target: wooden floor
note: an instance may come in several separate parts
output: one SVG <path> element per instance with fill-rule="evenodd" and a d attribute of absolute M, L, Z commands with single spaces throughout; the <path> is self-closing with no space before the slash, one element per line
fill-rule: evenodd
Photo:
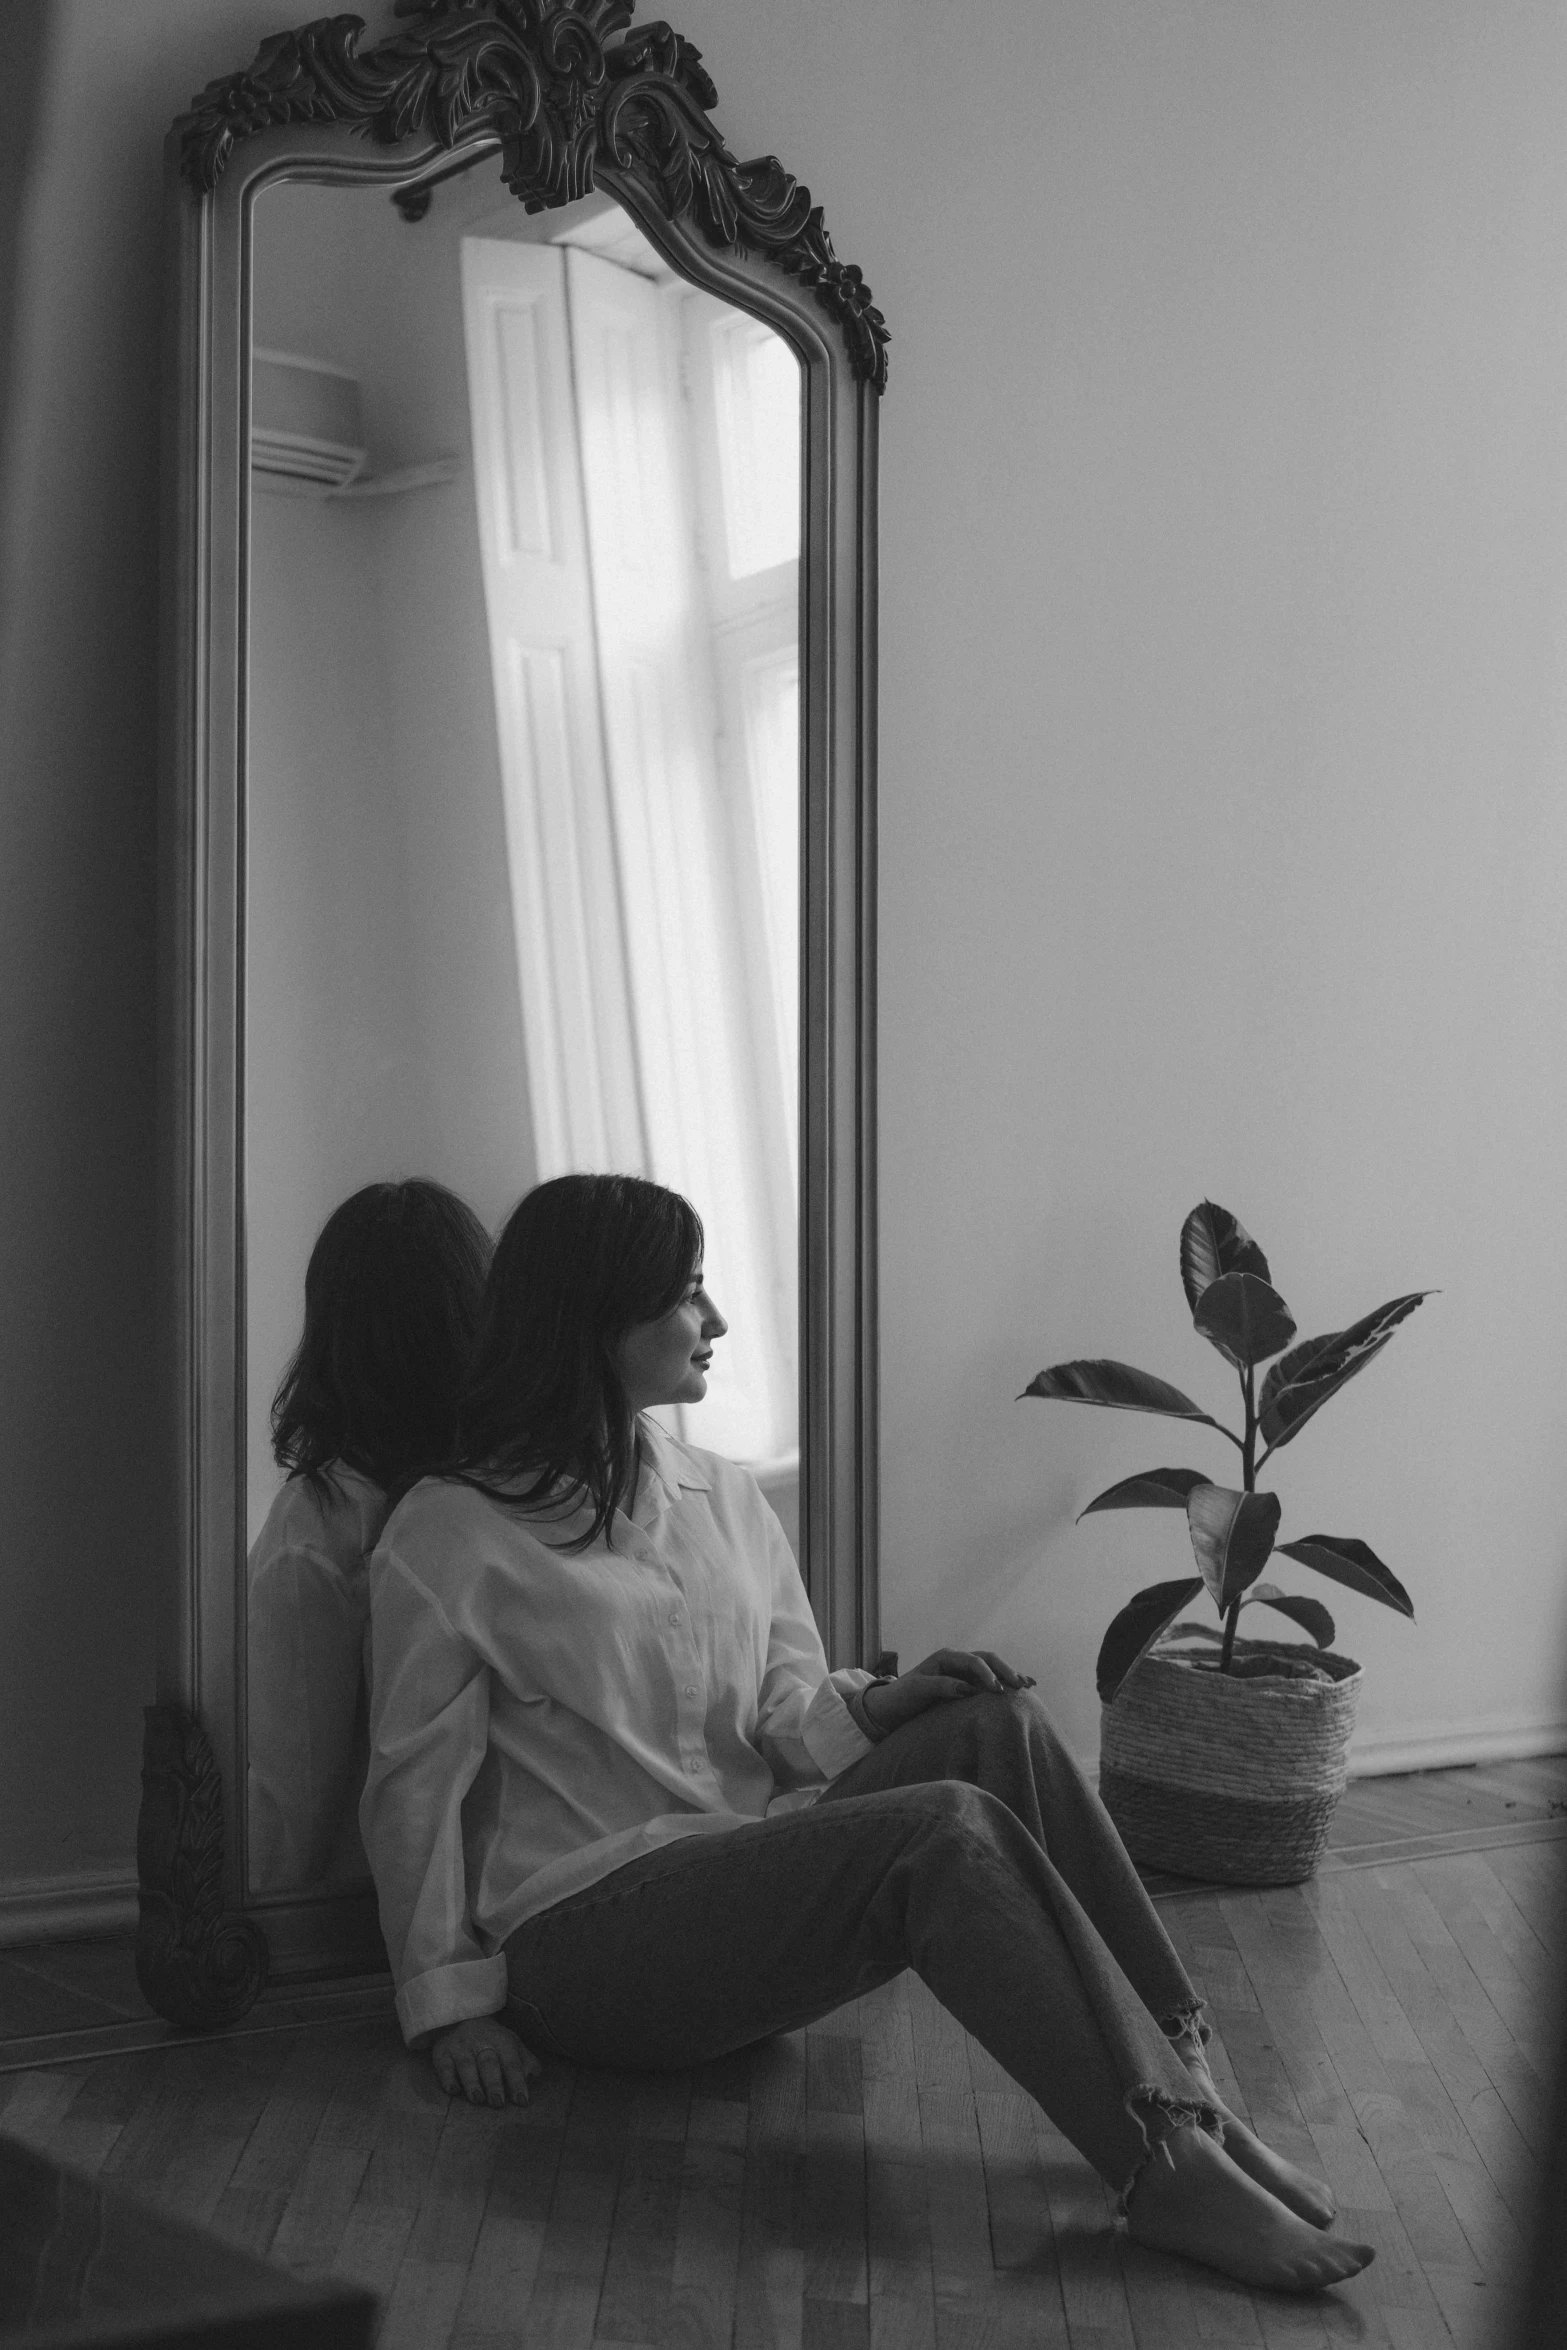
<path fill-rule="evenodd" d="M 1255 2296 L 1183 2263 L 1139 2251 L 1113 2226 L 1106 2190 L 1037 2109 L 909 1976 L 812 2028 L 691 2076 L 637 2077 L 549 2070 L 527 2110 L 477 2111 L 440 2095 L 426 2060 L 402 2053 L 379 1986 L 342 1992 L 331 2020 L 300 2023 L 309 2007 L 274 1998 L 240 2032 L 67 2062 L 26 2060 L 69 1999 L 123 2003 L 124 1952 L 24 1952 L 0 1959 L 0 2064 L 10 2035 L 13 2070 L 0 2072 L 0 2128 L 306 2274 L 333 2270 L 384 2296 L 381 2350 L 591 2349 L 1003 2350 L 1362 2344 L 1394 2350 L 1499 2350 L 1548 2126 L 1552 2023 L 1565 1967 L 1558 1904 L 1567 1862 L 1567 1759 L 1357 1783 L 1339 1811 L 1331 1860 L 1307 1886 L 1278 1892 L 1161 1891 L 1159 1908 L 1212 2010 L 1215 2071 L 1230 2102 L 1290 2157 L 1327 2175 L 1341 2201 L 1341 2230 L 1377 2244 L 1377 2263 L 1348 2287 L 1301 2304 Z"/>

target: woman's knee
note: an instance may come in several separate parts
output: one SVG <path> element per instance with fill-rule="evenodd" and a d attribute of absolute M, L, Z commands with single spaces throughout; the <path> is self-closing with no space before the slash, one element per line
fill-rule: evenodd
<path fill-rule="evenodd" d="M 1018 1823 L 1005 1801 L 980 1785 L 959 1777 L 930 1780 L 906 1791 L 915 1801 L 913 1807 L 919 1841 L 939 1847 L 946 1853 L 973 1850 L 989 1853 L 1007 1842 Z"/>
<path fill-rule="evenodd" d="M 940 1779 L 906 1791 L 919 1799 L 908 1816 L 909 1830 L 897 1865 L 890 1869 L 872 1906 L 878 1913 L 889 1896 L 897 1909 L 910 1951 L 923 1947 L 926 1934 L 937 1922 L 964 1932 L 1015 1908 L 1015 1894 L 1033 1876 L 1042 1855 L 1006 1801 L 968 1780 Z"/>
<path fill-rule="evenodd" d="M 1066 1757 L 1066 1749 L 1043 1702 L 1032 1688 L 978 1692 L 965 1699 L 953 1701 L 954 1716 L 963 1715 L 962 1735 L 980 1740 L 981 1747 L 992 1742 L 1006 1748 L 1023 1748 L 1054 1761 Z M 950 1728 L 959 1731 L 959 1721 L 953 1717 Z"/>
<path fill-rule="evenodd" d="M 1076 1766 L 1050 1714 L 1036 1690 L 1019 1689 L 1006 1692 L 1002 1700 L 1018 1730 L 1027 1740 L 1034 1751 L 1045 1755 L 1054 1763 L 1067 1763 L 1075 1770 Z"/>

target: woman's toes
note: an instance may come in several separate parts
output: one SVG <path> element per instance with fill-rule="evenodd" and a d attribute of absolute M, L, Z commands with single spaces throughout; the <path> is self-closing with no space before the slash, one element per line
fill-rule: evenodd
<path fill-rule="evenodd" d="M 1369 2245 L 1332 2240 L 1320 2243 L 1301 2262 L 1301 2290 L 1327 2289 L 1359 2273 L 1375 2259 L 1375 2248 Z"/>
<path fill-rule="evenodd" d="M 1337 2216 L 1336 2200 L 1326 2185 L 1301 2174 L 1303 2182 L 1297 2207 L 1301 2216 L 1318 2228 L 1324 2230 L 1331 2228 Z"/>
<path fill-rule="evenodd" d="M 1330 2228 L 1337 2214 L 1336 2202 L 1327 2183 L 1296 2167 L 1263 2142 L 1248 2127 L 1226 2112 L 1224 2116 L 1224 2149 L 1243 2172 L 1274 2195 L 1287 2208 L 1318 2229 Z"/>

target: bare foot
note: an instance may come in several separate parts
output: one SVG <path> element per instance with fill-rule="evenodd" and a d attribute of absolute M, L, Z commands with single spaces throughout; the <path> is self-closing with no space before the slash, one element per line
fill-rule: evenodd
<path fill-rule="evenodd" d="M 1243 2172 L 1213 2140 L 1194 2125 L 1174 2129 L 1165 2142 L 1170 2159 L 1158 2152 L 1147 2162 L 1127 2202 L 1129 2234 L 1138 2242 L 1200 2262 L 1253 2288 L 1304 2294 L 1333 2286 L 1362 2270 L 1374 2258 L 1374 2247 L 1324 2237 Z"/>
<path fill-rule="evenodd" d="M 1224 2148 L 1239 2169 L 1313 2227 L 1324 2230 L 1331 2227 L 1337 2214 L 1336 2202 L 1328 2185 L 1299 2169 L 1258 2138 L 1248 2126 L 1221 2104 L 1220 2109 L 1224 2130 Z"/>
<path fill-rule="evenodd" d="M 1217 2107 L 1224 2128 L 1224 2149 L 1240 2169 L 1300 2217 L 1321 2230 L 1331 2226 L 1337 2214 L 1336 2201 L 1327 2183 L 1299 2169 L 1259 2139 L 1249 2126 L 1232 2113 L 1218 2094 L 1200 2044 L 1184 2037 L 1171 2044 L 1202 2093 Z"/>

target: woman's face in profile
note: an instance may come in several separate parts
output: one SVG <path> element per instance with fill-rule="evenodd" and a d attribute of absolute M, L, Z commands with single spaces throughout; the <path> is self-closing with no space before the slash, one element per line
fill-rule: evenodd
<path fill-rule="evenodd" d="M 699 1266 L 693 1273 L 679 1301 L 661 1319 L 634 1326 L 616 1346 L 614 1360 L 634 1411 L 672 1402 L 692 1403 L 704 1399 L 707 1390 L 706 1373 L 714 1341 L 726 1332 L 727 1324 L 704 1287 L 704 1273 Z"/>

